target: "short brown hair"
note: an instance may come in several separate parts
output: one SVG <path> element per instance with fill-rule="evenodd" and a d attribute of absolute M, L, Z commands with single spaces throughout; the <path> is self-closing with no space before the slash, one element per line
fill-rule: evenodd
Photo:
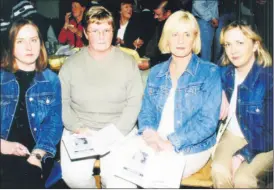
<path fill-rule="evenodd" d="M 18 67 L 15 60 L 14 53 L 15 44 L 16 38 L 18 34 L 22 27 L 26 25 L 30 25 L 34 27 L 37 31 L 40 42 L 40 52 L 38 57 L 36 61 L 36 71 L 42 72 L 47 66 L 47 55 L 42 36 L 37 25 L 32 22 L 31 20 L 25 19 L 21 19 L 14 21 L 9 31 L 8 40 L 9 40 L 7 49 L 1 61 L 1 67 L 12 72 L 18 71 Z"/>

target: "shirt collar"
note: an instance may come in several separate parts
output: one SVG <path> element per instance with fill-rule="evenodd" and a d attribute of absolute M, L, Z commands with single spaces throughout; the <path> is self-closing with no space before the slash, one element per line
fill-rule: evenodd
<path fill-rule="evenodd" d="M 196 54 L 192 54 L 192 56 L 187 67 L 185 72 L 187 72 L 191 75 L 194 76 L 196 75 L 200 60 Z M 160 77 L 168 75 L 169 71 L 169 68 L 172 58 L 171 56 L 166 62 L 164 62 L 162 67 L 160 71 L 156 77 Z"/>

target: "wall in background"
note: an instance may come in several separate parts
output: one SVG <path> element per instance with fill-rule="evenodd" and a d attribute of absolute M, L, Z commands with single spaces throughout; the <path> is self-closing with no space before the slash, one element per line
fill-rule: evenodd
<path fill-rule="evenodd" d="M 36 6 L 39 13 L 48 18 L 59 18 L 59 0 L 36 0 Z"/>

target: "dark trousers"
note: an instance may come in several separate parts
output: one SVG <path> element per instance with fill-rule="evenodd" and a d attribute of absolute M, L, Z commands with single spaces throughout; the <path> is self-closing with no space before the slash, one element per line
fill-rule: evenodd
<path fill-rule="evenodd" d="M 53 159 L 47 159 L 45 163 L 42 163 L 42 169 L 36 166 L 30 164 L 26 161 L 27 159 L 26 157 L 22 157 L 10 155 L 2 155 L 1 153 L 0 160 L 0 167 L 1 165 L 0 172 L 0 188 L 4 188 L 23 189 L 27 188 L 30 189 L 40 189 L 44 188 L 45 181 L 47 178 L 50 172 L 53 165 Z"/>

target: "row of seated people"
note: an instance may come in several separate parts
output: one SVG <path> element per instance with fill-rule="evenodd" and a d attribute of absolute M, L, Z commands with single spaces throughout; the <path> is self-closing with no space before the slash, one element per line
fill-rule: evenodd
<path fill-rule="evenodd" d="M 220 67 L 197 56 L 201 49 L 200 29 L 197 21 L 191 13 L 180 10 L 170 15 L 164 26 L 159 45 L 161 52 L 171 54 L 170 58 L 151 69 L 144 92 L 138 67 L 133 58 L 112 45 L 114 20 L 111 13 L 102 6 L 89 8 L 86 14 L 84 27 L 89 44 L 76 54 L 68 58 L 59 73 L 59 77 L 47 68 L 47 56 L 43 40 L 38 28 L 31 20 L 21 19 L 13 22 L 9 34 L 10 45 L 1 61 L 1 188 L 42 188 L 53 165 L 53 159 L 56 153 L 56 146 L 62 137 L 63 125 L 67 131 L 83 135 L 91 135 L 111 123 L 126 137 L 134 128 L 138 127 L 138 134 L 154 151 L 174 152 L 184 159 L 189 158 L 182 175 L 186 178 L 201 169 L 211 157 L 211 149 L 216 143 L 217 128 L 219 120 L 229 120 L 227 127 L 218 143 L 212 163 L 212 175 L 215 188 L 258 188 L 259 177 L 272 167 L 273 157 L 273 87 L 272 60 L 270 55 L 263 45 L 261 38 L 251 25 L 243 21 L 235 21 L 221 31 L 221 42 L 225 50 L 222 61 L 224 66 Z M 95 182 L 92 175 L 95 158 L 71 162 L 61 142 L 61 162 L 63 179 L 70 188 L 95 188 Z M 136 188 L 136 185 L 114 176 L 113 163 L 121 156 L 114 151 L 101 158 L 101 173 L 103 186 L 107 188 Z"/>

